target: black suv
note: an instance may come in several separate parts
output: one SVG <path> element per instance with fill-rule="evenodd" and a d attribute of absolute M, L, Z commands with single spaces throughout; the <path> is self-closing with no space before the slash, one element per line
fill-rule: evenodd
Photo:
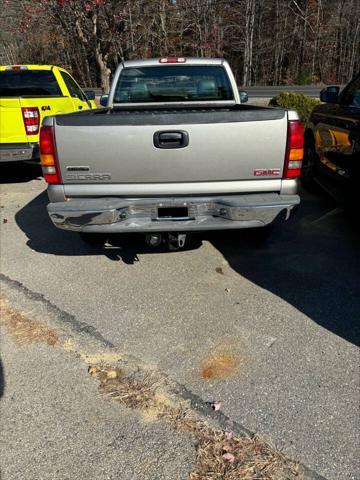
<path fill-rule="evenodd" d="M 359 197 L 356 193 L 355 182 L 357 182 L 359 192 L 360 179 L 360 73 L 340 92 L 340 86 L 331 86 L 323 89 L 320 94 L 321 103 L 313 109 L 310 120 L 311 126 L 305 133 L 305 150 L 302 174 L 302 183 L 307 190 L 314 191 L 320 186 L 324 189 L 345 207 L 355 208 L 355 204 Z"/>

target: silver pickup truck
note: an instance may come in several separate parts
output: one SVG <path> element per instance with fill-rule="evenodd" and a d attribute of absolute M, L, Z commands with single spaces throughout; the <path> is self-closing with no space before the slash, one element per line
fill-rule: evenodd
<path fill-rule="evenodd" d="M 278 219 L 287 219 L 291 211 L 299 202 L 297 191 L 303 153 L 303 129 L 296 112 L 242 104 L 236 82 L 228 63 L 222 59 L 188 58 L 162 58 L 148 60 L 123 62 L 116 71 L 105 108 L 91 111 L 45 118 L 42 129 L 40 144 L 43 173 L 48 185 L 49 204 L 48 212 L 55 227 L 81 232 L 85 238 L 91 238 L 91 234 L 108 234 L 126 232 L 141 232 L 146 234 L 150 245 L 158 244 L 164 237 L 170 238 L 173 246 L 183 246 L 186 232 L 206 230 L 218 230 L 266 227 Z"/>

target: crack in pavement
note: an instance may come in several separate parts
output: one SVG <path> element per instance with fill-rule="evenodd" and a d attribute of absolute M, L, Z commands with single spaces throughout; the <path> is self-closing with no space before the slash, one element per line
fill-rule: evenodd
<path fill-rule="evenodd" d="M 96 329 L 84 322 L 80 322 L 72 315 L 53 304 L 42 295 L 29 289 L 21 283 L 0 273 L 0 281 L 3 285 L 2 291 L 12 304 L 18 305 L 21 295 L 32 302 L 37 302 L 46 312 L 46 323 L 57 330 L 59 338 L 64 340 L 58 344 L 65 350 L 78 356 L 87 364 L 109 368 L 109 364 L 113 367 L 120 364 L 125 373 L 125 379 L 137 379 L 145 373 L 157 387 L 165 388 L 168 402 L 174 402 L 179 405 L 183 405 L 187 403 L 189 411 L 210 428 L 208 424 L 210 423 L 213 432 L 226 431 L 231 431 L 241 439 L 258 439 L 253 433 L 238 423 L 233 421 L 222 412 L 210 410 L 207 402 L 187 389 L 184 385 L 179 384 L 164 373 L 154 369 L 150 369 L 140 359 L 117 352 L 115 345 L 102 336 Z M 321 476 L 299 463 L 302 476 L 308 480 L 326 480 Z M 192 476 L 194 480 L 201 477 Z M 286 460 L 295 465 L 294 461 Z M 164 397 L 162 397 L 162 405 L 164 402 Z"/>
<path fill-rule="evenodd" d="M 75 316 L 68 313 L 52 303 L 41 294 L 29 289 L 20 282 L 16 280 L 11 279 L 0 272 L 0 281 L 20 292 L 29 299 L 36 302 L 39 302 L 45 306 L 49 312 L 58 317 L 58 320 L 65 324 L 69 325 L 75 333 L 86 334 L 96 340 L 103 346 L 110 348 L 114 348 L 114 345 L 110 341 L 106 339 L 98 332 L 96 328 L 84 322 L 78 321 Z"/>

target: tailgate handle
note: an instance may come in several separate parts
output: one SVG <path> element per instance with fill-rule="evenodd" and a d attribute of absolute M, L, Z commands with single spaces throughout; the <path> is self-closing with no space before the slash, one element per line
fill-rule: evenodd
<path fill-rule="evenodd" d="M 158 131 L 154 133 L 153 140 L 154 146 L 158 148 L 166 149 L 185 148 L 189 143 L 189 134 L 185 131 Z"/>

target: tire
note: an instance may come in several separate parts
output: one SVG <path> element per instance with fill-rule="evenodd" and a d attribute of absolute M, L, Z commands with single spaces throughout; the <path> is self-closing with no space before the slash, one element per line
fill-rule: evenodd
<path fill-rule="evenodd" d="M 322 190 L 319 185 L 315 179 L 315 165 L 318 160 L 317 154 L 315 150 L 314 140 L 312 136 L 308 135 L 305 138 L 304 156 L 301 173 L 301 183 L 305 190 L 311 193 L 318 193 Z"/>
<path fill-rule="evenodd" d="M 83 242 L 89 245 L 94 246 L 103 246 L 105 242 L 106 239 L 105 239 L 104 235 L 97 233 L 88 233 L 80 232 L 80 236 Z"/>

